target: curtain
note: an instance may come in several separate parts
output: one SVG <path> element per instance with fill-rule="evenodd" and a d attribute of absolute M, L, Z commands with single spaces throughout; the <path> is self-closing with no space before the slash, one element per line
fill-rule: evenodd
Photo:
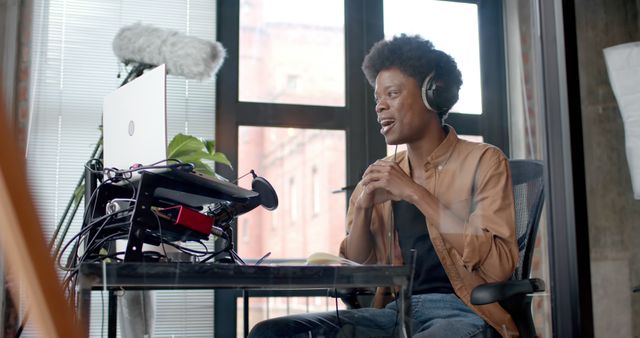
<path fill-rule="evenodd" d="M 201 0 L 146 0 L 142 1 L 88 0 L 34 0 L 31 56 L 28 123 L 26 127 L 26 155 L 31 186 L 45 231 L 45 236 L 50 237 L 67 204 L 100 135 L 101 113 L 103 98 L 118 87 L 128 72 L 114 55 L 111 48 L 113 39 L 121 27 L 138 22 L 213 41 L 216 35 L 216 14 L 215 1 Z M 209 139 L 214 139 L 215 113 L 215 78 L 210 78 L 199 82 L 173 76 L 167 77 L 167 140 L 180 132 Z M 156 317 L 155 336 L 211 337 L 213 333 L 213 291 L 156 291 Z M 106 336 L 106 295 L 94 291 L 92 303 L 90 330 L 91 336 Z M 81 229 L 82 205 L 67 235 L 67 240 Z M 28 325 L 22 337 L 43 336 Z"/>

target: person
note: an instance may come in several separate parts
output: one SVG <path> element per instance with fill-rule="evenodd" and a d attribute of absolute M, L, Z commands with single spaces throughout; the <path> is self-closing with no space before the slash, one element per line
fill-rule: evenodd
<path fill-rule="evenodd" d="M 376 43 L 364 59 L 362 69 L 368 81 L 375 89 L 376 112 L 381 134 L 389 145 L 406 144 L 406 150 L 377 161 L 369 166 L 351 196 L 347 216 L 347 234 L 340 246 L 340 256 L 365 264 L 403 264 L 410 261 L 411 248 L 416 251 L 411 307 L 412 333 L 414 337 L 483 337 L 495 330 L 504 337 L 517 336 L 517 330 L 509 314 L 497 304 L 475 306 L 470 303 L 470 292 L 479 284 L 510 279 L 518 260 L 518 250 L 515 234 L 515 211 L 508 160 L 500 150 L 492 145 L 467 141 L 458 137 L 454 128 L 444 123 L 449 110 L 457 101 L 462 79 L 455 60 L 418 35 L 412 36 L 403 34 Z M 249 337 L 324 337 L 341 336 L 370 337 L 391 336 L 398 333 L 397 304 L 393 301 L 393 290 L 378 288 L 371 308 L 366 308 L 306 314 L 270 319 L 256 324 Z"/>

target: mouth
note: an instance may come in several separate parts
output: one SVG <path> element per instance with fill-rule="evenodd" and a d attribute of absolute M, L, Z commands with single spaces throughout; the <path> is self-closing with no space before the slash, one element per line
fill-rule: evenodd
<path fill-rule="evenodd" d="M 388 118 L 384 118 L 382 119 L 378 119 L 378 122 L 381 126 L 380 133 L 384 135 L 385 134 L 395 125 L 395 119 Z"/>

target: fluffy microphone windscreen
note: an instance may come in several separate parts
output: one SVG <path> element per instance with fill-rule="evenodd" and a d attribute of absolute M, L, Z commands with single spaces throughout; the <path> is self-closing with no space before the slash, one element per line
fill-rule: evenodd
<path fill-rule="evenodd" d="M 121 28 L 114 39 L 113 44 L 113 50 L 116 56 L 123 62 L 140 62 L 155 65 L 166 64 L 168 74 L 183 76 L 189 79 L 196 79 L 201 80 L 211 76 L 219 70 L 226 56 L 226 49 L 218 42 L 212 42 L 175 31 L 171 31 L 139 23 L 135 23 Z"/>

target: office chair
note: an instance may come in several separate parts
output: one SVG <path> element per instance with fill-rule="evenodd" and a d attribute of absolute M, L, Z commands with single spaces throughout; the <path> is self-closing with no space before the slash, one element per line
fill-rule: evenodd
<path fill-rule="evenodd" d="M 516 216 L 516 233 L 519 249 L 519 261 L 510 281 L 482 284 L 473 289 L 471 295 L 471 303 L 477 305 L 489 304 L 497 301 L 512 317 L 522 338 L 537 337 L 531 313 L 531 293 L 545 291 L 544 281 L 536 278 L 528 278 L 530 271 L 535 242 L 544 199 L 543 165 L 541 161 L 531 160 L 509 160 L 511 172 Z M 329 293 L 333 296 L 341 298 L 348 308 L 369 307 L 373 296 L 373 290 L 367 289 L 337 289 Z"/>
<path fill-rule="evenodd" d="M 544 186 L 542 162 L 533 160 L 509 160 L 510 164 L 516 213 L 516 234 L 519 247 L 519 263 L 511 279 L 507 281 L 480 285 L 473 289 L 471 295 L 471 303 L 475 305 L 481 305 L 498 302 L 512 317 L 522 338 L 537 337 L 531 313 L 531 293 L 545 291 L 545 282 L 537 278 L 528 278 L 531 268 L 532 259 L 539 222 L 544 200 L 543 188 Z"/>

